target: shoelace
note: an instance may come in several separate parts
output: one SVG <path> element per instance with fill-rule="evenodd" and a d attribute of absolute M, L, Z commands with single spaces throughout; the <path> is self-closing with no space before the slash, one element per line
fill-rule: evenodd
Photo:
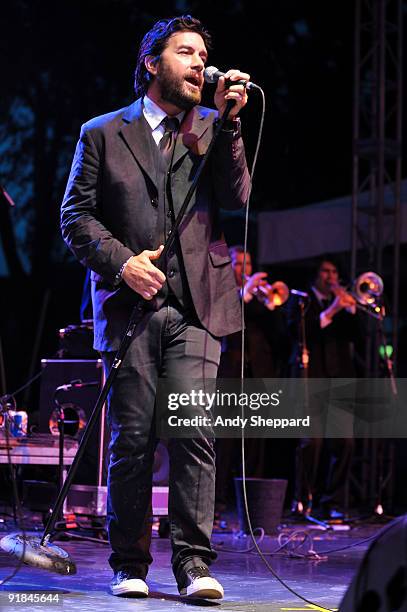
<path fill-rule="evenodd" d="M 200 566 L 196 566 L 189 569 L 187 573 L 193 580 L 197 578 L 204 577 L 208 577 L 209 575 L 209 571 L 207 567 Z"/>
<path fill-rule="evenodd" d="M 125 581 L 123 580 L 135 579 L 140 578 L 137 574 L 129 570 L 119 570 L 115 577 L 118 582 Z"/>

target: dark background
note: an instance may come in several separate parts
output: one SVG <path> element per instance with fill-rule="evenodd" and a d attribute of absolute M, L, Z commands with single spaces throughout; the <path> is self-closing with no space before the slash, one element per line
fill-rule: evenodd
<path fill-rule="evenodd" d="M 250 249 L 256 250 L 255 217 L 260 210 L 291 208 L 351 193 L 352 105 L 354 2 L 340 0 L 310 2 L 282 0 L 266 3 L 254 0 L 148 2 L 128 0 L 15 0 L 2 6 L 0 17 L 1 96 L 0 101 L 0 180 L 15 202 L 9 227 L 5 201 L 0 201 L 1 238 L 8 263 L 8 274 L 0 279 L 1 303 L 0 334 L 3 348 L 8 392 L 14 390 L 40 369 L 40 359 L 52 356 L 58 348 L 58 328 L 79 322 L 79 306 L 85 271 L 66 249 L 59 234 L 59 209 L 80 125 L 91 117 L 123 107 L 133 100 L 133 76 L 138 46 L 143 35 L 158 18 L 188 13 L 200 18 L 213 34 L 214 47 L 208 61 L 223 70 L 235 66 L 250 73 L 252 80 L 262 85 L 266 95 L 266 117 L 263 139 L 254 184 L 250 233 Z M 247 107 L 242 113 L 243 129 L 249 161 L 253 158 L 261 111 L 260 98 L 252 93 Z M 243 241 L 243 223 L 224 219 L 228 243 Z M 35 410 L 38 393 L 38 381 L 29 394 L 18 396 L 20 409 Z M 208 85 L 203 102 L 212 106 L 212 92 Z M 295 270 L 290 269 L 289 278 L 295 281 Z"/>

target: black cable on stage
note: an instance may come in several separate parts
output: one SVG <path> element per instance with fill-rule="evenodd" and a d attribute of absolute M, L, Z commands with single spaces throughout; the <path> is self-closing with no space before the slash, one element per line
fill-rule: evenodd
<path fill-rule="evenodd" d="M 34 381 L 41 377 L 48 364 L 46 364 L 40 371 L 22 386 L 15 391 L 10 394 L 7 394 L 12 396 L 14 396 L 13 397 L 21 392 L 31 385 Z"/>
<path fill-rule="evenodd" d="M 241 353 L 241 375 L 240 373 L 241 392 L 243 395 L 244 383 L 244 356 L 245 352 L 244 299 L 245 274 L 246 266 L 246 257 L 248 237 L 248 232 L 250 201 L 253 183 L 253 178 L 258 156 L 262 136 L 265 113 L 265 95 L 263 89 L 259 88 L 262 98 L 262 111 L 256 147 L 250 175 L 251 179 L 250 189 L 246 204 L 245 219 L 244 242 L 243 273 L 241 308 L 241 322 L 242 330 Z M 255 549 L 267 568 L 278 582 L 293 595 L 306 603 L 319 608 L 328 612 L 333 612 L 332 610 L 310 600 L 301 595 L 289 586 L 279 575 L 269 563 L 257 543 L 251 523 L 247 497 L 245 459 L 244 429 L 242 427 L 241 432 L 242 476 L 242 488 L 244 501 L 245 513 L 251 538 Z M 242 416 L 244 419 L 244 407 L 242 402 Z"/>
<path fill-rule="evenodd" d="M 5 395 L 4 397 L 11 396 L 13 397 L 17 395 L 31 385 L 36 380 L 41 377 L 48 366 L 47 362 L 39 372 L 30 379 L 22 386 L 20 387 L 16 390 L 11 393 Z M 49 359 L 53 359 L 57 357 L 57 354 L 52 355 L 54 356 L 49 357 Z M 0 400 L 2 399 L 1 397 Z"/>
<path fill-rule="evenodd" d="M 225 552 L 240 554 L 244 554 L 252 552 L 255 548 L 253 545 L 243 549 L 225 548 L 222 543 L 214 546 L 214 549 L 218 551 Z M 253 532 L 260 531 L 259 539 L 258 540 L 258 544 L 260 544 L 263 540 L 265 536 L 265 532 L 263 528 L 259 527 L 255 527 L 257 528 L 254 528 Z"/>
<path fill-rule="evenodd" d="M 380 537 L 389 530 L 399 523 L 404 517 L 404 515 L 396 519 L 384 528 L 383 528 L 377 533 L 373 535 L 358 541 L 358 542 L 351 544 L 338 548 L 332 549 L 325 551 L 321 551 L 320 555 L 321 554 L 327 555 L 342 551 L 348 549 L 353 548 L 368 542 L 373 541 L 379 537 Z"/>
<path fill-rule="evenodd" d="M 109 541 L 104 539 L 95 538 L 95 537 L 78 534 L 74 532 L 68 531 L 60 531 L 60 535 L 63 535 L 70 539 L 75 539 L 83 541 L 87 541 L 91 542 L 105 545 L 109 545 Z"/>
<path fill-rule="evenodd" d="M 304 533 L 304 539 L 295 546 L 294 551 L 301 547 L 309 538 L 311 548 L 305 553 L 295 553 L 291 550 L 287 551 L 283 556 L 294 556 L 301 559 L 316 560 L 326 560 L 329 555 L 339 552 L 357 547 L 374 541 L 386 531 L 381 530 L 380 532 L 351 544 L 348 544 L 341 547 L 325 550 L 317 551 L 313 549 L 314 542 L 310 531 L 299 529 L 289 534 L 280 534 L 279 539 L 284 535 L 287 535 L 287 540 L 274 550 L 270 551 L 261 551 L 264 556 L 278 556 L 282 550 L 283 552 L 293 540 Z M 251 546 L 244 549 L 230 548 L 223 547 L 223 545 L 214 546 L 215 550 L 235 554 L 243 554 L 252 553 L 258 554 L 255 545 Z M 256 527 L 253 531 L 261 530 L 261 534 L 258 539 L 257 544 L 260 544 L 264 538 L 264 530 L 260 527 Z"/>
<path fill-rule="evenodd" d="M 313 550 L 313 539 L 311 533 L 308 531 L 299 529 L 289 534 L 281 533 L 278 539 L 280 545 L 275 551 L 260 551 L 266 556 L 276 556 L 281 554 L 281 552 L 288 548 L 288 547 L 292 541 L 302 535 L 303 537 L 302 541 L 295 544 L 294 548 L 285 552 L 281 556 L 288 557 L 294 557 L 303 559 L 322 560 L 317 552 Z M 253 545 L 244 549 L 227 548 L 220 545 L 214 548 L 219 551 L 235 554 L 246 554 L 248 553 L 258 555 L 258 553 L 255 546 Z M 307 553 L 294 553 L 309 539 L 311 547 Z M 261 533 L 257 542 L 258 546 L 263 541 L 265 534 L 264 529 L 260 527 L 256 527 L 253 531 L 260 530 Z M 286 542 L 282 542 L 282 536 L 287 536 Z"/>

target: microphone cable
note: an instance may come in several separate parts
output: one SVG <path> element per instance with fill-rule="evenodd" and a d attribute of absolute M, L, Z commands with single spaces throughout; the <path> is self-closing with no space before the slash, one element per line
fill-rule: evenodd
<path fill-rule="evenodd" d="M 15 391 L 12 393 L 6 395 L 11 396 L 13 397 L 21 392 L 30 386 L 36 380 L 42 376 L 47 366 L 47 363 L 41 370 L 24 384 Z"/>
<path fill-rule="evenodd" d="M 257 141 L 250 174 L 251 179 L 249 192 L 246 204 L 245 217 L 244 242 L 243 271 L 242 296 L 241 303 L 241 325 L 242 329 L 241 350 L 241 361 L 240 384 L 241 394 L 243 394 L 245 377 L 244 376 L 245 336 L 244 300 L 244 296 L 246 261 L 247 248 L 250 202 L 253 184 L 253 179 L 263 132 L 265 113 L 265 94 L 261 87 L 257 87 L 262 97 L 262 112 L 260 121 Z M 248 505 L 246 483 L 245 450 L 245 444 L 244 429 L 242 426 L 241 431 L 242 480 L 242 488 L 245 513 L 250 535 L 253 543 L 254 548 L 270 572 L 281 585 L 293 595 L 308 604 L 326 612 L 333 612 L 332 610 L 314 602 L 301 595 L 287 584 L 270 564 L 261 550 L 255 537 L 250 517 Z M 244 406 L 242 401 L 241 412 L 242 418 L 244 418 Z"/>

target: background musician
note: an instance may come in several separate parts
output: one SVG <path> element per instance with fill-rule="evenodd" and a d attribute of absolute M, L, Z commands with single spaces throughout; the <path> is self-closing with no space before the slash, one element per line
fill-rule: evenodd
<path fill-rule="evenodd" d="M 263 296 L 259 296 L 259 287 L 267 288 L 267 272 L 253 272 L 251 253 L 247 252 L 244 271 L 244 250 L 242 245 L 236 245 L 229 248 L 236 282 L 236 289 L 241 300 L 243 294 L 245 305 L 245 324 L 246 328 L 244 366 L 245 377 L 258 378 L 274 378 L 280 376 L 289 354 L 289 345 L 284 311 L 279 307 L 274 308 Z M 217 440 L 216 509 L 218 516 L 226 509 L 231 497 L 232 473 L 240 473 L 240 440 L 225 438 Z M 241 378 L 241 331 L 222 338 L 222 348 L 218 378 Z M 245 442 L 246 446 L 246 473 L 248 477 L 264 477 L 265 461 L 265 439 L 247 438 Z M 244 275 L 246 280 L 242 291 Z"/>
<path fill-rule="evenodd" d="M 309 303 L 305 313 L 305 330 L 306 342 L 309 353 L 308 376 L 312 378 L 352 378 L 356 376 L 355 347 L 362 335 L 359 318 L 356 312 L 356 301 L 339 283 L 338 266 L 332 258 L 326 256 L 319 260 L 313 275 L 313 280 L 309 289 Z M 339 517 L 343 512 L 345 483 L 348 475 L 353 451 L 354 441 L 352 437 L 341 439 L 323 439 L 324 431 L 321 423 L 321 436 L 316 438 L 304 438 L 300 440 L 296 452 L 296 471 L 295 498 L 293 504 L 293 511 L 309 513 L 319 499 L 322 514 L 328 518 Z M 288 324 L 294 343 L 294 348 L 291 361 L 294 365 L 294 375 L 300 375 L 299 350 L 300 341 L 299 324 L 299 311 L 294 300 L 290 300 L 288 307 Z M 350 413 L 343 416 L 349 419 L 348 423 L 341 423 L 352 436 L 353 432 L 353 418 Z M 321 457 L 326 455 L 327 461 L 321 461 Z"/>

